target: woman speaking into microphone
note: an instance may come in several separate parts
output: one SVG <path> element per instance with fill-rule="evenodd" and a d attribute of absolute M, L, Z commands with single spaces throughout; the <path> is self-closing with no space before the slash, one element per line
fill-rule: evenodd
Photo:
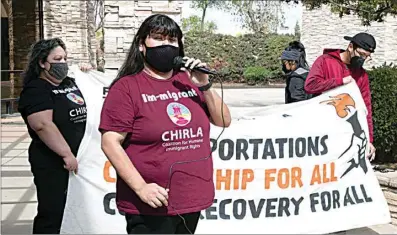
<path fill-rule="evenodd" d="M 112 84 L 103 105 L 99 130 L 102 134 L 102 149 L 117 172 L 116 201 L 118 209 L 125 214 L 128 234 L 148 234 L 153 233 L 176 234 L 194 233 L 200 216 L 200 211 L 212 206 L 214 198 L 213 167 L 210 142 L 210 123 L 220 127 L 228 127 L 231 122 L 230 110 L 211 86 L 208 75 L 192 69 L 196 67 L 205 67 L 206 64 L 197 59 L 185 57 L 182 40 L 183 34 L 176 22 L 167 16 L 157 14 L 149 17 L 142 23 L 134 38 L 128 54 L 115 80 Z M 176 68 L 174 60 L 178 57 L 183 57 L 185 62 L 182 69 Z"/>

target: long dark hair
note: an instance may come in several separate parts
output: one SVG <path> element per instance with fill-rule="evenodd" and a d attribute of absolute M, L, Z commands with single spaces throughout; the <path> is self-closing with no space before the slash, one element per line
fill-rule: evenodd
<path fill-rule="evenodd" d="M 183 57 L 184 55 L 184 50 L 182 40 L 183 34 L 180 28 L 176 22 L 168 16 L 160 14 L 154 14 L 145 19 L 138 30 L 134 38 L 130 47 L 129 52 L 123 64 L 120 69 L 116 78 L 112 83 L 110 87 L 114 85 L 119 79 L 125 76 L 132 75 L 136 74 L 142 71 L 144 67 L 144 57 L 142 53 L 139 49 L 140 45 L 145 42 L 145 39 L 152 34 L 160 34 L 164 36 L 175 37 L 177 38 L 180 52 L 179 51 L 179 55 Z"/>
<path fill-rule="evenodd" d="M 43 39 L 35 43 L 32 47 L 29 53 L 28 58 L 28 64 L 23 74 L 22 73 L 23 81 L 23 87 L 27 84 L 32 80 L 39 79 L 40 74 L 43 69 L 39 63 L 44 63 L 47 59 L 48 55 L 50 54 L 53 49 L 59 46 L 63 48 L 66 52 L 66 46 L 64 42 L 59 38 L 54 38 L 50 39 Z"/>
<path fill-rule="evenodd" d="M 304 68 L 308 70 L 310 69 L 310 67 L 306 59 L 306 53 L 304 45 L 299 41 L 293 41 L 289 43 L 289 46 L 284 50 L 296 50 L 300 52 L 301 54 L 301 56 L 298 62 L 298 67 L 300 67 Z"/>

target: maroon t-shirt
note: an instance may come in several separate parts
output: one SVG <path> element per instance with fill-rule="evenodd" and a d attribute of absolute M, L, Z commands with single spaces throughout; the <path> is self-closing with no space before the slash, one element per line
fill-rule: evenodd
<path fill-rule="evenodd" d="M 211 206 L 214 200 L 213 165 L 212 158 L 208 158 L 211 154 L 209 113 L 204 100 L 204 96 L 191 81 L 185 72 L 180 72 L 167 80 L 161 80 L 154 78 L 143 71 L 136 75 L 128 76 L 122 78 L 112 86 L 104 102 L 101 115 L 100 130 L 123 132 L 129 133 L 123 145 L 126 152 L 132 162 L 147 183 L 156 183 L 165 188 L 169 180 L 169 206 L 155 209 L 144 203 L 128 185 L 118 176 L 116 185 L 116 202 L 119 210 L 131 214 L 160 215 L 173 215 L 200 211 Z M 189 163 L 173 164 L 182 161 L 190 161 L 193 160 L 200 160 Z M 170 166 L 173 165 L 171 180 L 170 179 Z"/>

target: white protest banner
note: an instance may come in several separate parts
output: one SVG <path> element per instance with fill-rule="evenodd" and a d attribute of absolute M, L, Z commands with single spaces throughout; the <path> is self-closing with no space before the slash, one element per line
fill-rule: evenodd
<path fill-rule="evenodd" d="M 214 178 L 216 193 L 214 204 L 202 213 L 196 233 L 201 234 L 209 233 L 214 234 L 314 233 L 319 234 L 389 223 L 390 219 L 389 209 L 378 182 L 369 162 L 365 156 L 368 151 L 368 126 L 366 120 L 366 108 L 356 84 L 351 83 L 304 102 L 274 107 L 260 112 L 260 116 L 247 120 L 233 120 L 231 126 L 224 131 L 220 138 L 216 141 L 222 129 L 212 126 L 211 136 L 214 164 Z M 87 129 L 78 154 L 79 172 L 77 176 L 71 175 L 66 208 L 61 232 L 75 234 L 80 233 L 101 234 L 110 233 L 115 234 L 126 233 L 125 219 L 118 211 L 115 204 L 115 189 L 116 173 L 101 150 L 98 129 L 101 107 L 109 85 L 114 77 L 95 71 L 84 73 L 73 67 L 71 74 L 75 78 L 85 98 L 88 112 Z"/>

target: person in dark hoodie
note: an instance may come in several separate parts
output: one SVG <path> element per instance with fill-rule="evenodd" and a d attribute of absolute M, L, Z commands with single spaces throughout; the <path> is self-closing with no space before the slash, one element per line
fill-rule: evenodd
<path fill-rule="evenodd" d="M 295 50 L 301 52 L 301 57 L 299 63 L 300 66 L 309 70 L 310 67 L 306 59 L 306 53 L 304 45 L 299 41 L 295 41 L 297 40 L 290 42 L 288 47 L 285 48 L 286 51 Z"/>
<path fill-rule="evenodd" d="M 373 126 L 372 117 L 371 96 L 368 75 L 362 66 L 363 66 L 364 62 L 371 59 L 371 54 L 376 50 L 376 41 L 374 37 L 367 33 L 359 33 L 352 37 L 345 36 L 344 38 L 350 42 L 346 50 L 338 49 L 325 49 L 322 55 L 316 59 L 311 68 L 305 83 L 305 91 L 310 94 L 318 95 L 326 91 L 351 82 L 355 80 L 360 90 L 368 111 L 367 119 L 369 130 L 370 143 L 369 144 L 370 151 L 367 157 L 372 161 L 375 157 L 375 148 L 373 145 Z"/>
<path fill-rule="evenodd" d="M 286 104 L 306 100 L 311 98 L 311 95 L 305 92 L 304 87 L 305 81 L 308 74 L 308 67 L 303 52 L 294 49 L 290 47 L 285 48 L 287 49 L 282 52 L 281 58 L 282 64 L 282 69 L 286 76 L 285 101 Z"/>

